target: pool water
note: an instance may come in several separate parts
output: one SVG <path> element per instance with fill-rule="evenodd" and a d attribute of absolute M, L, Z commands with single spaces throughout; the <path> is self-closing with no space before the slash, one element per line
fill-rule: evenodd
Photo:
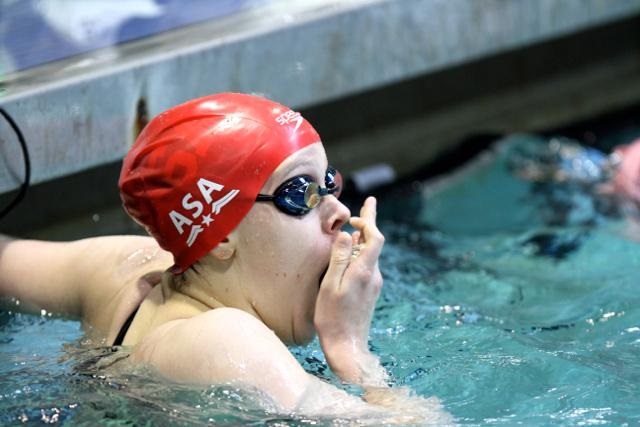
<path fill-rule="evenodd" d="M 514 147 L 542 142 L 534 137 L 516 136 L 500 144 L 495 155 L 437 182 L 414 184 L 412 192 L 380 199 L 381 226 L 388 239 L 380 261 L 385 283 L 372 325 L 370 345 L 398 385 L 408 386 L 422 396 L 438 396 L 461 425 L 601 425 L 630 426 L 640 424 L 640 295 L 636 273 L 640 270 L 640 246 L 634 226 L 640 222 L 628 207 L 595 195 L 592 188 L 572 183 L 530 182 L 516 177 L 508 166 Z M 0 313 L 0 425 L 52 423 L 71 425 L 240 425 L 332 425 L 346 422 L 327 418 L 307 419 L 278 415 L 257 403 L 250 393 L 228 387 L 199 388 L 173 385 L 142 371 L 113 376 L 94 364 L 94 360 L 108 361 L 122 353 L 92 346 L 82 334 L 79 323 L 50 317 L 19 314 L 7 309 Z M 305 369 L 341 387 L 326 365 L 317 341 L 306 347 L 292 350 Z M 394 221 L 400 211 L 405 219 Z"/>

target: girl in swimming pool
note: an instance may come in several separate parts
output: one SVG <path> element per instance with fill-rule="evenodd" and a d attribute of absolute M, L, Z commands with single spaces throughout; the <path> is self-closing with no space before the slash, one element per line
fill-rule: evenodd
<path fill-rule="evenodd" d="M 63 243 L 6 240 L 0 247 L 0 296 L 10 296 L 44 309 L 82 319 L 89 333 L 103 342 L 131 347 L 130 361 L 150 365 L 162 375 L 175 381 L 200 384 L 237 384 L 257 388 L 275 402 L 281 412 L 330 415 L 402 414 L 389 421 L 451 423 L 450 417 L 440 409 L 437 400 L 420 398 L 389 387 L 386 373 L 366 344 L 373 310 L 383 282 L 377 263 L 384 239 L 376 225 L 376 200 L 367 198 L 358 217 L 351 217 L 347 208 L 338 201 L 341 184 L 340 174 L 329 165 L 318 134 L 300 114 L 263 98 L 238 94 L 219 94 L 190 101 L 164 112 L 149 123 L 125 158 L 119 183 L 125 210 L 155 238 L 114 236 Z M 343 381 L 364 387 L 364 402 L 306 373 L 284 345 L 308 343 L 317 334 L 332 371 Z M 355 230 L 351 235 L 340 229 L 348 221 Z"/>

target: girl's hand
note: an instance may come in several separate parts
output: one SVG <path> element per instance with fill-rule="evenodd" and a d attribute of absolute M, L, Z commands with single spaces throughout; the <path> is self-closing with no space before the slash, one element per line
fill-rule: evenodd
<path fill-rule="evenodd" d="M 375 357 L 369 353 L 367 345 L 368 334 L 374 308 L 382 286 L 382 278 L 378 265 L 378 259 L 385 239 L 376 226 L 376 199 L 370 196 L 365 202 L 360 212 L 360 217 L 351 218 L 350 223 L 356 230 L 350 235 L 344 231 L 339 234 L 334 243 L 329 267 L 321 285 L 316 305 L 314 323 L 326 358 L 333 371 L 344 381 L 364 385 L 372 385 L 381 386 L 385 384 L 386 375 Z"/>

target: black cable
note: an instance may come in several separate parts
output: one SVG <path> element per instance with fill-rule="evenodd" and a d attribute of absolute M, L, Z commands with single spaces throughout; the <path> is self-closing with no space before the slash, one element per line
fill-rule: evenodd
<path fill-rule="evenodd" d="M 31 168 L 29 155 L 26 143 L 23 134 L 12 117 L 8 114 L 4 108 L 0 107 L 0 113 L 10 125 L 17 137 L 21 147 L 24 159 L 25 175 L 24 180 L 20 187 L 19 191 L 15 198 L 5 208 L 0 211 L 0 219 L 6 215 L 23 199 L 30 184 Z"/>

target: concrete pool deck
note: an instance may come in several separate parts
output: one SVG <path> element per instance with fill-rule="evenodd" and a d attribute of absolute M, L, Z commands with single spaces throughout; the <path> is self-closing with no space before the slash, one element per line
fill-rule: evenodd
<path fill-rule="evenodd" d="M 334 163 L 347 170 L 384 160 L 405 174 L 469 133 L 528 131 L 562 124 L 640 102 L 640 0 L 513 0 L 380 0 L 291 2 L 282 0 L 208 23 L 197 24 L 154 37 L 6 76 L 0 105 L 12 114 L 24 133 L 29 146 L 34 185 L 119 161 L 134 139 L 144 118 L 186 99 L 217 91 L 258 92 L 302 110 L 319 129 Z M 0 137 L 3 141 L 0 171 L 0 194 L 16 189 L 22 180 L 22 157 L 8 125 L 0 125 Z"/>

